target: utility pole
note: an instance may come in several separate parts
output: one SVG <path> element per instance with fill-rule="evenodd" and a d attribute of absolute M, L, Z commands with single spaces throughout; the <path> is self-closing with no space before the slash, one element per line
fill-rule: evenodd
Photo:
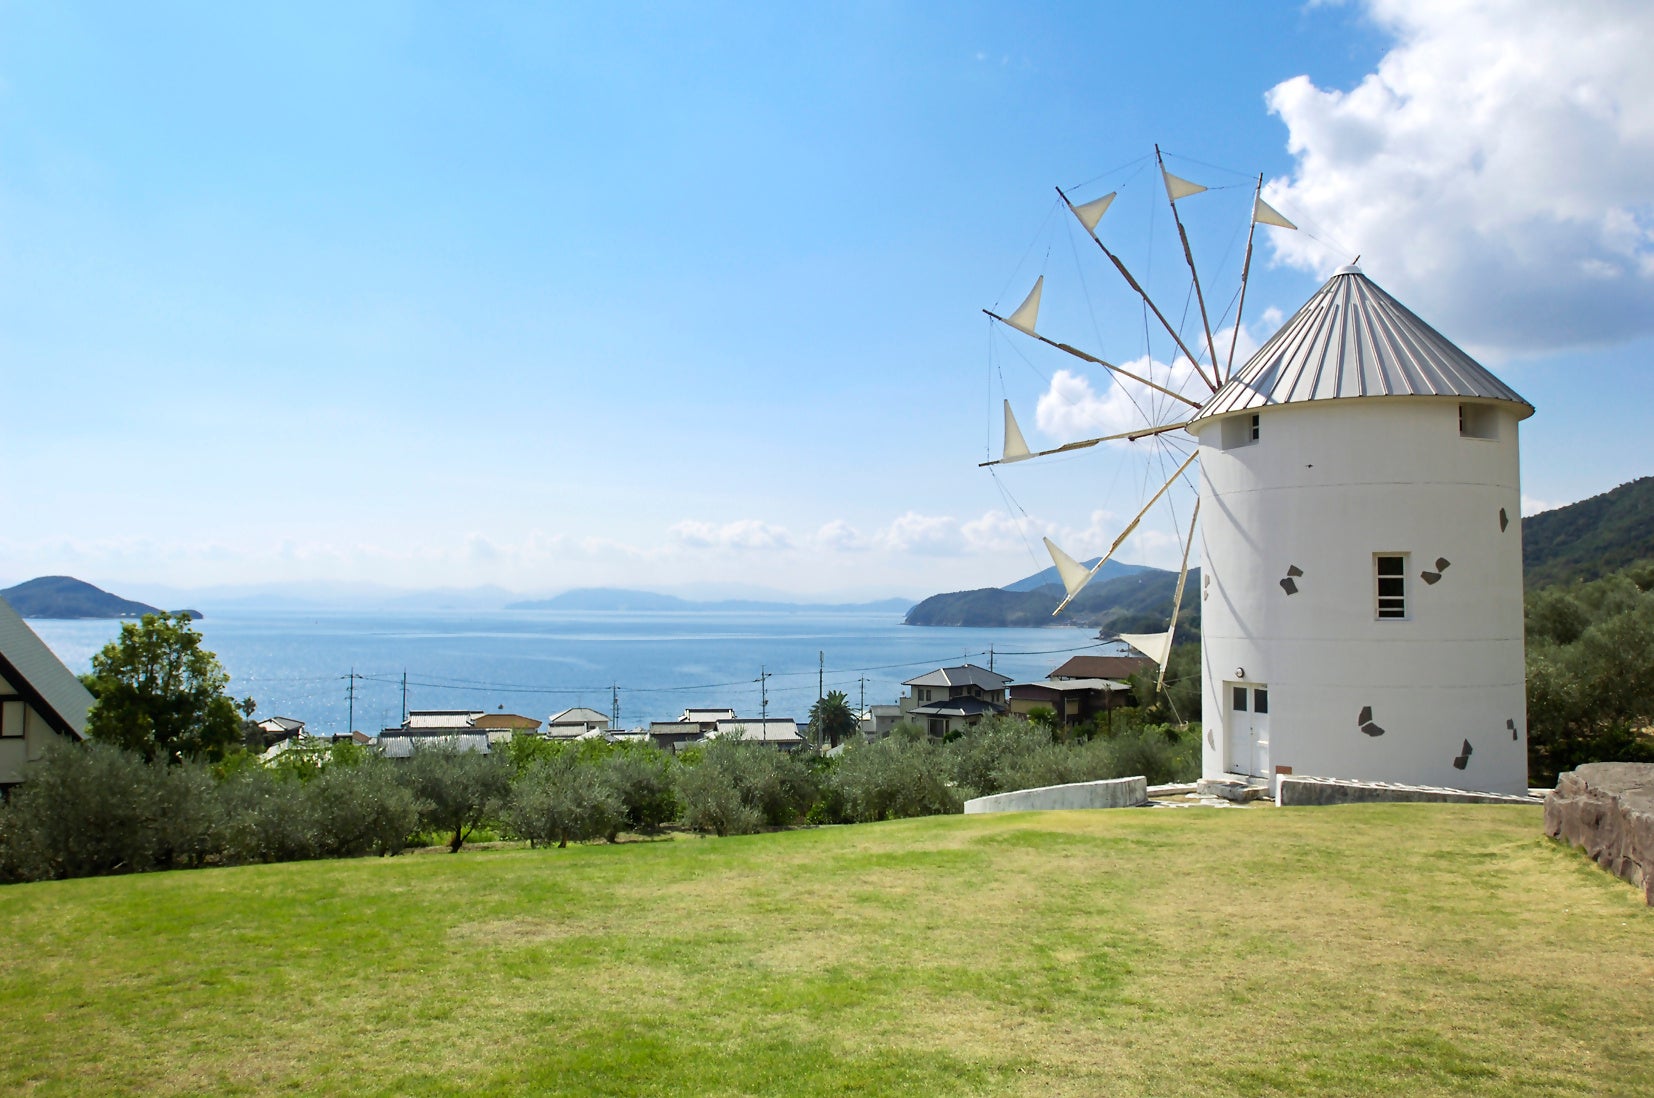
<path fill-rule="evenodd" d="M 350 672 L 346 677 L 348 683 L 347 690 L 347 733 L 354 733 L 354 705 L 355 681 L 366 676 L 355 674 L 353 666 Z"/>
<path fill-rule="evenodd" d="M 405 727 L 408 719 L 407 696 L 407 675 L 404 668 L 401 681 L 402 694 L 401 715 L 401 722 Z"/>
<path fill-rule="evenodd" d="M 620 709 L 620 704 L 618 698 L 618 684 L 611 684 L 612 696 L 611 719 L 610 725 L 611 731 L 619 731 Z"/>
<path fill-rule="evenodd" d="M 818 651 L 818 702 L 824 699 L 824 651 Z"/>
<path fill-rule="evenodd" d="M 770 677 L 762 664 L 759 682 L 761 687 L 761 720 L 767 725 L 767 678 Z"/>
<path fill-rule="evenodd" d="M 994 660 L 995 656 L 994 647 L 990 644 L 989 657 L 990 657 L 989 670 L 994 672 Z"/>

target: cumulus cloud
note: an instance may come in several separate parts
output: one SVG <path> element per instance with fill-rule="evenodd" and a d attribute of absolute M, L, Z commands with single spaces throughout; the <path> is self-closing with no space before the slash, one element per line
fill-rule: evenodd
<path fill-rule="evenodd" d="M 835 551 L 859 551 L 869 548 L 869 542 L 854 526 L 842 519 L 835 519 L 823 525 L 816 534 L 815 541 L 819 546 Z"/>
<path fill-rule="evenodd" d="M 1109 372 L 1096 381 L 1105 387 L 1099 393 L 1090 376 L 1059 368 L 1036 405 L 1035 424 L 1043 434 L 1060 443 L 1104 435 L 1118 434 L 1159 423 L 1178 422 L 1194 410 L 1134 380 Z M 1119 365 L 1125 370 L 1198 400 L 1210 394 L 1209 388 L 1199 380 L 1190 361 L 1180 354 L 1170 366 L 1145 356 Z M 1235 363 L 1243 363 L 1260 345 L 1251 326 L 1243 323 L 1235 340 Z M 1215 331 L 1212 338 L 1226 361 L 1234 326 Z M 1271 333 L 1281 322 L 1281 313 L 1275 308 L 1265 311 L 1257 326 Z M 1117 445 L 1131 445 L 1122 439 Z"/>
<path fill-rule="evenodd" d="M 1491 355 L 1514 354 L 1618 342 L 1654 332 L 1654 104 L 1654 68 L 1646 56 L 1654 35 L 1654 5 L 1638 0 L 1559 4 L 1551 0 L 1366 0 L 1368 14 L 1396 40 L 1375 70 L 1350 90 L 1322 89 L 1303 75 L 1276 85 L 1267 95 L 1268 107 L 1287 124 L 1293 172 L 1268 184 L 1265 197 L 1317 236 L 1362 254 L 1363 269 L 1452 338 Z M 1271 232 L 1268 237 L 1280 261 L 1324 275 L 1348 259 L 1305 233 Z"/>
<path fill-rule="evenodd" d="M 720 524 L 691 520 L 680 521 L 669 528 L 669 535 L 676 544 L 686 547 L 700 549 L 751 550 L 778 550 L 792 548 L 792 539 L 785 529 L 753 518 Z"/>

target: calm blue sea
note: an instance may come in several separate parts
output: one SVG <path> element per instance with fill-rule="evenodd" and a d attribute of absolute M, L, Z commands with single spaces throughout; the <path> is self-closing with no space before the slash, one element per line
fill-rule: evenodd
<path fill-rule="evenodd" d="M 818 667 L 824 666 L 825 689 L 846 691 L 853 705 L 896 702 L 902 682 L 934 668 L 969 661 L 994 668 L 1018 680 L 1040 677 L 1075 653 L 1114 653 L 1116 645 L 1099 646 L 1090 630 L 1073 628 L 995 629 L 908 627 L 892 614 L 794 612 L 750 613 L 580 613 L 559 611 L 405 612 L 224 611 L 195 624 L 232 678 L 231 693 L 257 699 L 257 715 L 301 718 L 317 733 L 346 730 L 351 673 L 355 674 L 354 728 L 372 733 L 401 722 L 403 673 L 409 708 L 502 710 L 540 718 L 579 704 L 610 713 L 612 688 L 618 688 L 622 726 L 676 718 L 687 707 L 730 707 L 743 716 L 760 715 L 760 670 L 767 674 L 768 713 L 804 721 L 818 694 Z M 89 670 L 91 656 L 119 632 L 116 621 L 31 620 L 34 629 L 76 673 Z"/>

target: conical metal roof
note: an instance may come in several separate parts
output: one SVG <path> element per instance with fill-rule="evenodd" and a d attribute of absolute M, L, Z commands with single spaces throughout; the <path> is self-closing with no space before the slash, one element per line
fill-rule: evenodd
<path fill-rule="evenodd" d="M 1339 270 L 1193 417 L 1193 421 L 1289 403 L 1356 398 L 1413 397 L 1470 398 L 1503 401 L 1520 405 L 1519 419 L 1533 415 L 1533 406 L 1366 277 L 1357 267 L 1347 266 Z"/>

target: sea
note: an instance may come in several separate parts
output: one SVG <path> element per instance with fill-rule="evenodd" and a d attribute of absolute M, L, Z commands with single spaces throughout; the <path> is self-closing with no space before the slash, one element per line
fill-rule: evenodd
<path fill-rule="evenodd" d="M 889 612 L 791 611 L 580 612 L 539 610 L 327 611 L 285 609 L 216 611 L 194 624 L 231 678 L 229 693 L 257 701 L 255 717 L 285 716 L 303 720 L 313 733 L 330 734 L 353 728 L 371 735 L 400 724 L 405 708 L 512 712 L 541 720 L 572 706 L 587 706 L 608 716 L 619 703 L 619 728 L 678 718 L 686 708 L 731 708 L 743 717 L 791 717 L 803 724 L 821 691 L 843 690 L 853 708 L 897 702 L 905 681 L 939 667 L 971 662 L 1021 681 L 1040 678 L 1075 654 L 1117 654 L 1118 643 L 1100 643 L 1090 629 L 915 627 Z M 32 620 L 28 624 L 77 674 L 89 670 L 92 655 L 119 633 L 120 621 Z"/>

